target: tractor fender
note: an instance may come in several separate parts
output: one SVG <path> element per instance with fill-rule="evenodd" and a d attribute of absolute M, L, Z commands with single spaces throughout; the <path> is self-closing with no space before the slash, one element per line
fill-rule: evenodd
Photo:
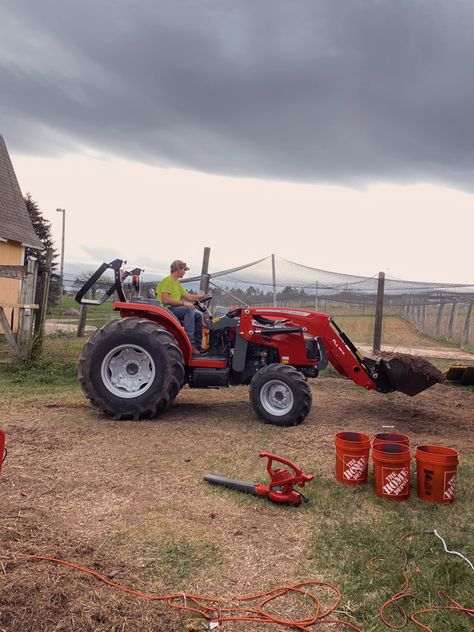
<path fill-rule="evenodd" d="M 113 309 L 120 312 L 121 317 L 133 317 L 146 318 L 158 324 L 171 334 L 175 339 L 182 353 L 186 364 L 189 364 L 192 357 L 192 350 L 191 345 L 184 329 L 178 319 L 168 310 L 162 307 L 156 305 L 144 303 L 122 302 L 116 302 Z"/>

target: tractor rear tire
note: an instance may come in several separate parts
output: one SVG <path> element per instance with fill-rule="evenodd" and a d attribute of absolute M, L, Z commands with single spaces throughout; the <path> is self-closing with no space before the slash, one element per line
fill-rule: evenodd
<path fill-rule="evenodd" d="M 249 396 L 250 402 L 256 414 L 267 423 L 283 427 L 297 425 L 303 422 L 311 409 L 312 399 L 311 389 L 303 375 L 292 366 L 281 364 L 270 364 L 257 372 L 250 383 Z"/>
<path fill-rule="evenodd" d="M 168 408 L 183 386 L 185 373 L 182 353 L 174 337 L 156 323 L 144 318 L 128 317 L 109 322 L 93 334 L 82 350 L 79 359 L 79 379 L 83 392 L 96 408 L 115 419 L 152 419 Z"/>

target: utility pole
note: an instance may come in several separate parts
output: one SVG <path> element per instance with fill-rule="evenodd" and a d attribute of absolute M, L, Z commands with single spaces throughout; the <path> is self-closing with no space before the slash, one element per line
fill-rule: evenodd
<path fill-rule="evenodd" d="M 61 299 L 61 304 L 63 299 L 64 285 L 64 262 L 65 240 L 65 215 L 66 209 L 57 208 L 56 211 L 62 214 L 62 236 L 61 249 L 60 272 Z"/>

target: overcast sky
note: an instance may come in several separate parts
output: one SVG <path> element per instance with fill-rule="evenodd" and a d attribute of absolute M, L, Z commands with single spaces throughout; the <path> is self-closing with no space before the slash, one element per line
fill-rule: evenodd
<path fill-rule="evenodd" d="M 0 131 L 7 144 L 24 194 L 29 190 L 53 225 L 60 246 L 60 217 L 55 208 L 66 207 L 67 229 L 66 260 L 95 264 L 115 255 L 158 270 L 178 256 L 199 267 L 203 246 L 210 246 L 213 268 L 228 267 L 275 253 L 303 264 L 348 273 L 371 275 L 381 270 L 407 279 L 473 283 L 472 255 L 474 231 L 474 4 L 472 0 L 99 0 L 5 0 L 0 3 Z"/>

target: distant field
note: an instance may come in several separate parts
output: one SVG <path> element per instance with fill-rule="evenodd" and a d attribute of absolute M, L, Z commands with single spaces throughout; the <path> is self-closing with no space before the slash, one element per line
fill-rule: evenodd
<path fill-rule="evenodd" d="M 452 347 L 457 345 L 444 341 L 438 341 L 421 334 L 409 323 L 401 318 L 399 308 L 387 308 L 384 313 L 382 333 L 382 345 L 401 346 L 426 348 L 438 346 Z M 326 309 L 335 319 L 338 324 L 354 342 L 365 344 L 371 344 L 373 340 L 374 320 L 374 311 L 372 306 L 363 308 L 359 307 L 330 306 Z M 88 326 L 100 327 L 113 318 L 118 317 L 118 313 L 113 311 L 113 302 L 109 301 L 99 306 L 92 306 L 88 308 L 87 322 Z M 66 297 L 62 306 L 49 311 L 48 318 L 62 324 L 67 323 L 74 329 L 78 320 L 77 316 L 68 316 L 64 314 L 71 308 L 79 309 L 73 298 Z M 474 353 L 474 340 L 465 349 Z"/>

